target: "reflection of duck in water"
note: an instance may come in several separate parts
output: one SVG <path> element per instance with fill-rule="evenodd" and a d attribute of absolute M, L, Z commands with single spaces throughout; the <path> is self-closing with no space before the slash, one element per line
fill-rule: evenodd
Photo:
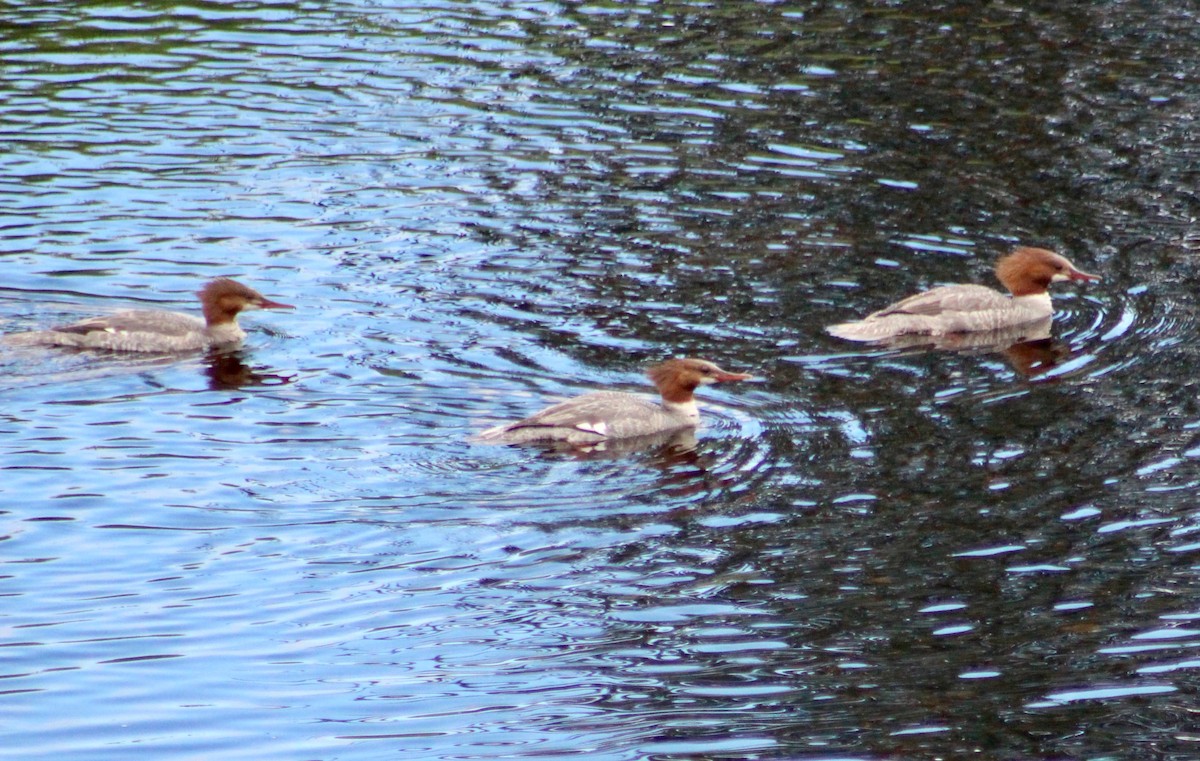
<path fill-rule="evenodd" d="M 1063 343 L 1048 337 L 1043 339 L 1015 343 L 1003 351 L 1007 360 L 1016 372 L 1028 378 L 1039 376 L 1057 366 L 1069 353 L 1068 347 Z"/>
<path fill-rule="evenodd" d="M 206 374 L 209 378 L 209 386 L 214 390 L 223 390 L 240 388 L 248 386 L 273 385 L 285 385 L 292 382 L 295 376 L 286 376 L 278 374 L 260 372 L 244 363 L 240 352 L 230 351 L 212 351 L 205 358 Z"/>
<path fill-rule="evenodd" d="M 1003 329 L 962 333 L 954 333 L 937 336 L 922 334 L 906 334 L 874 342 L 878 345 L 893 349 L 922 348 L 973 353 L 998 353 L 1003 355 L 1016 372 L 1026 377 L 1034 377 L 1044 373 L 1059 364 L 1069 351 L 1065 345 L 1051 337 L 1052 317 L 1045 317 L 1037 321 Z"/>
<path fill-rule="evenodd" d="M 1010 292 L 1011 297 L 981 285 L 963 284 L 939 287 L 907 298 L 858 321 L 828 326 L 827 331 L 832 335 L 855 341 L 883 341 L 910 334 L 941 336 L 1011 328 L 1053 317 L 1053 308 L 1048 288 L 1051 283 L 1069 280 L 1094 281 L 1100 277 L 1079 270 L 1066 258 L 1045 249 L 1020 247 L 998 261 L 996 268 L 997 277 Z"/>
<path fill-rule="evenodd" d="M 698 359 L 672 359 L 651 368 L 648 374 L 662 395 L 659 401 L 623 392 L 601 391 L 578 396 L 547 408 L 523 420 L 486 429 L 475 437 L 477 442 L 514 444 L 537 442 L 561 442 L 575 446 L 593 446 L 599 443 L 653 436 L 696 427 L 701 419 L 693 392 L 701 385 L 750 379 L 750 374 L 727 372 L 711 362 Z"/>
<path fill-rule="evenodd" d="M 204 319 L 182 313 L 157 310 L 124 310 L 109 315 L 90 318 L 68 325 L 41 331 L 11 334 L 4 337 L 4 342 L 13 345 L 47 345 L 130 352 L 179 352 L 240 344 L 246 335 L 237 322 L 238 313 L 248 310 L 294 308 L 290 305 L 269 300 L 253 289 L 227 278 L 218 278 L 208 283 L 198 294 L 203 309 Z"/>

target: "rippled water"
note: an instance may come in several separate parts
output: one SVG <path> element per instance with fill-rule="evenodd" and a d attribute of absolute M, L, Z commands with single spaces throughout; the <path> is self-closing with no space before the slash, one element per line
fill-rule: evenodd
<path fill-rule="evenodd" d="M 6 331 L 49 325 L 128 303 L 187 310 L 204 279 L 231 274 L 299 310 L 250 315 L 247 347 L 234 355 L 135 358 L 10 347 L 0 354 L 2 758 L 420 759 L 574 757 L 601 759 L 1192 758 L 1199 752 L 1200 590 L 1197 115 L 1200 111 L 1200 20 L 1189 3 L 900 8 L 897 4 L 346 2 L 10 3 L 0 21 L 0 257 L 0 323 Z M 1012 347 L 873 348 L 832 340 L 822 328 L 938 282 L 991 282 L 990 261 L 1017 242 L 1054 247 L 1105 281 L 1059 288 L 1052 336 Z M 699 440 L 585 454 L 475 445 L 469 434 L 594 386 L 641 388 L 646 364 L 673 354 L 697 354 L 766 379 L 711 391 Z"/>

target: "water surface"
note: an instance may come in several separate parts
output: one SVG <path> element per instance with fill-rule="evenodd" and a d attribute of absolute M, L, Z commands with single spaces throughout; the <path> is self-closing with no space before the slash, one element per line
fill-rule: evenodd
<path fill-rule="evenodd" d="M 234 355 L 129 358 L 48 349 L 0 354 L 3 758 L 420 759 L 574 757 L 593 759 L 1189 758 L 1196 753 L 1198 538 L 1197 148 L 1200 26 L 1188 3 L 903 8 L 889 4 L 433 2 L 407 6 L 343 2 L 13 3 L 0 24 L 0 141 L 0 320 L 7 331 L 50 325 L 125 304 L 188 310 L 205 279 L 231 274 L 299 310 L 247 316 L 250 340 Z M 1052 338 L 1002 351 L 865 348 L 826 337 L 823 328 L 938 282 L 991 282 L 990 262 L 1017 242 L 1056 248 L 1105 281 L 1059 289 Z M 576 455 L 470 444 L 470 433 L 595 386 L 641 389 L 647 363 L 687 353 L 765 377 L 707 393 L 707 425 L 693 445 Z"/>

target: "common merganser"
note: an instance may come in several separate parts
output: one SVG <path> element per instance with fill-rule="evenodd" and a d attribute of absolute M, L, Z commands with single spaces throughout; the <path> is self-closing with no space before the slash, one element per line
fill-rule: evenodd
<path fill-rule="evenodd" d="M 229 278 L 219 278 L 209 282 L 197 294 L 202 304 L 204 319 L 182 313 L 157 310 L 123 310 L 110 315 L 93 317 L 68 325 L 45 330 L 4 335 L 4 343 L 12 345 L 48 345 L 132 352 L 179 352 L 240 344 L 246 335 L 237 322 L 237 315 L 244 310 L 294 308 L 290 305 L 269 300 L 256 291 Z"/>
<path fill-rule="evenodd" d="M 1000 282 L 1011 292 L 1011 297 L 982 285 L 964 284 L 938 287 L 902 300 L 861 320 L 828 326 L 825 330 L 834 336 L 855 341 L 882 341 L 906 334 L 944 335 L 954 333 L 997 330 L 1052 317 L 1053 308 L 1048 289 L 1049 283 L 1069 280 L 1096 281 L 1101 277 L 1081 271 L 1063 256 L 1042 248 L 1020 247 L 998 261 L 995 271 Z"/>
<path fill-rule="evenodd" d="M 525 419 L 487 429 L 476 436 L 475 441 L 514 444 L 543 441 L 562 442 L 574 445 L 589 445 L 608 440 L 650 436 L 680 429 L 695 428 L 701 419 L 693 393 L 701 385 L 751 379 L 751 374 L 729 372 L 706 360 L 686 358 L 669 360 L 649 369 L 648 375 L 661 394 L 661 402 L 634 394 L 609 391 L 599 391 L 572 398 L 544 409 Z"/>

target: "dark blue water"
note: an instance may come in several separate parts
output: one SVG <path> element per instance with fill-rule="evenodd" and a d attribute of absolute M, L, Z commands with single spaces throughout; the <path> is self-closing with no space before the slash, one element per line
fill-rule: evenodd
<path fill-rule="evenodd" d="M 895 4 L 346 2 L 11 3 L 0 16 L 0 324 L 6 332 L 56 324 L 125 304 L 194 310 L 193 292 L 208 278 L 230 274 L 298 310 L 248 315 L 246 347 L 232 355 L 136 358 L 10 347 L 0 358 L 0 757 L 18 759 L 428 759 L 570 757 L 605 759 L 1193 758 L 1200 750 L 1196 696 L 1200 666 L 1200 448 L 1197 187 L 1200 21 L 1188 3 L 903 7 Z M 1053 247 L 1105 281 L 1058 289 L 1053 339 L 1006 350 L 867 349 L 827 337 L 822 329 L 938 282 L 991 282 L 991 261 L 1016 243 Z M 765 380 L 711 390 L 696 446 L 582 454 L 472 445 L 471 433 L 592 387 L 644 388 L 643 368 L 668 355 L 700 355 Z"/>

